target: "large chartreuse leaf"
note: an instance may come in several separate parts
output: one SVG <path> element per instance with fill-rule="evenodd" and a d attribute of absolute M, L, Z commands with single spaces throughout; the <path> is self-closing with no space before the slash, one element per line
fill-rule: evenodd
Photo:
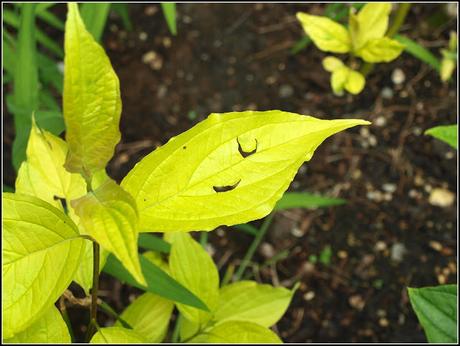
<path fill-rule="evenodd" d="M 69 3 L 65 34 L 65 64 L 63 104 L 64 119 L 66 126 L 66 139 L 69 145 L 69 154 L 66 161 L 66 167 L 69 171 L 81 173 L 89 176 L 95 171 L 104 167 L 113 155 L 115 146 L 120 140 L 119 124 L 121 109 L 121 101 L 118 79 L 103 48 L 99 45 L 87 31 L 79 15 L 77 3 Z"/>
<path fill-rule="evenodd" d="M 312 40 L 319 49 L 326 52 L 345 53 L 349 52 L 351 48 L 351 43 L 350 36 L 346 28 L 342 25 L 326 17 L 310 15 L 306 13 L 297 12 L 297 17 L 306 33 Z"/>
<path fill-rule="evenodd" d="M 144 343 L 148 342 L 140 335 L 133 330 L 120 327 L 109 327 L 107 328 L 99 328 L 97 333 L 91 339 L 90 343 L 103 344 L 121 344 Z"/>
<path fill-rule="evenodd" d="M 68 147 L 65 141 L 47 131 L 39 129 L 33 120 L 26 153 L 28 159 L 21 165 L 16 182 L 16 192 L 35 196 L 54 205 L 60 205 L 58 198 L 66 199 L 68 202 L 72 199 L 83 196 L 86 192 L 86 184 L 83 178 L 78 174 L 70 173 L 63 167 L 68 150 Z"/>
<path fill-rule="evenodd" d="M 61 211 L 36 197 L 18 194 L 3 193 L 3 230 L 2 235 L 3 249 L 3 292 L 2 296 L 3 310 L 3 337 L 9 338 L 28 327 L 50 308 L 70 283 L 79 263 L 83 246 L 83 240 L 80 236 L 77 228 L 70 218 Z"/>
<path fill-rule="evenodd" d="M 186 287 L 203 301 L 211 312 L 217 305 L 219 293 L 219 278 L 218 271 L 212 259 L 206 251 L 187 233 L 171 233 L 167 235 L 166 240 L 172 244 L 169 260 L 170 271 L 173 278 Z M 179 310 L 186 319 L 200 326 L 205 325 L 211 317 L 211 313 L 181 304 L 177 304 Z"/>
<path fill-rule="evenodd" d="M 456 343 L 458 338 L 457 329 L 457 285 L 440 285 L 440 286 L 417 288 L 408 288 L 411 304 L 417 316 L 425 331 L 428 341 L 432 343 Z"/>
<path fill-rule="evenodd" d="M 282 287 L 275 287 L 265 284 L 259 284 L 253 281 L 241 281 L 223 287 L 220 291 L 218 305 L 215 311 L 213 319 L 218 323 L 229 321 L 246 321 L 253 322 L 265 327 L 269 327 L 273 325 L 280 319 L 287 309 L 289 305 L 294 292 Z"/>
<path fill-rule="evenodd" d="M 141 231 L 177 231 L 212 230 L 218 226 L 239 224 L 266 216 L 273 208 L 289 185 L 302 163 L 309 160 L 318 146 L 328 137 L 349 127 L 368 124 L 369 122 L 357 119 L 323 120 L 297 114 L 279 111 L 246 111 L 211 115 L 206 119 L 189 130 L 171 139 L 168 143 L 154 151 L 139 162 L 122 181 L 121 186 L 135 198 L 139 210 Z"/>
<path fill-rule="evenodd" d="M 218 325 L 202 334 L 201 334 L 189 341 L 191 343 L 217 343 L 215 344 L 224 343 L 282 343 L 278 336 L 271 330 L 255 323 L 244 321 L 229 321 Z"/>
<path fill-rule="evenodd" d="M 26 329 L 18 333 L 12 338 L 4 340 L 5 343 L 50 343 L 54 344 L 65 343 L 71 343 L 71 338 L 67 326 L 56 306 L 53 306 L 44 313 L 42 317 L 32 324 Z"/>
<path fill-rule="evenodd" d="M 79 218 L 80 223 L 83 227 L 86 233 L 90 235 L 103 247 L 114 254 L 124 265 L 137 281 L 141 284 L 146 285 L 145 279 L 141 270 L 137 248 L 138 234 L 138 214 L 136 204 L 132 197 L 111 179 L 107 180 L 95 190 L 80 198 L 72 201 L 71 204 Z"/>
<path fill-rule="evenodd" d="M 361 9 L 356 17 L 357 21 L 357 34 L 353 39 L 353 47 L 356 52 L 369 40 L 381 38 L 385 35 L 388 27 L 389 16 L 391 9 L 391 3 L 368 3 Z"/>
<path fill-rule="evenodd" d="M 121 315 L 121 318 L 129 324 L 137 333 L 145 338 L 147 342 L 156 343 L 163 341 L 168 328 L 170 319 L 174 306 L 173 302 L 151 293 L 144 293 L 126 308 Z M 116 325 L 122 325 L 118 321 Z"/>

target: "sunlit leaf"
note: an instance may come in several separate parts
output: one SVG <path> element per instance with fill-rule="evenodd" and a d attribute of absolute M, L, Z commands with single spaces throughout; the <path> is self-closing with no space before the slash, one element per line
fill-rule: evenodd
<path fill-rule="evenodd" d="M 385 35 L 388 27 L 389 15 L 391 11 L 391 3 L 367 3 L 359 12 L 357 16 L 357 20 L 359 24 L 359 32 L 354 42 L 354 50 L 357 51 L 370 40 L 381 38 Z"/>
<path fill-rule="evenodd" d="M 87 234 L 91 235 L 102 247 L 111 252 L 121 260 L 125 266 L 139 283 L 145 285 L 145 279 L 142 273 L 139 261 L 137 248 L 138 228 L 138 214 L 135 202 L 131 196 L 112 180 L 106 180 L 103 184 L 93 191 L 82 197 L 71 202 L 73 208 Z"/>
<path fill-rule="evenodd" d="M 79 264 L 83 246 L 83 240 L 80 236 L 77 228 L 72 221 L 61 211 L 47 203 L 35 197 L 19 194 L 3 193 L 3 229 L 2 233 L 3 251 L 3 292 L 2 296 L 3 310 L 3 338 L 9 338 L 25 329 L 40 318 L 54 303 L 70 283 Z"/>
<path fill-rule="evenodd" d="M 56 307 L 52 306 L 40 318 L 26 329 L 9 339 L 4 340 L 5 343 L 49 343 L 53 344 L 66 343 L 70 343 L 71 339 L 68 328 L 60 313 Z"/>
<path fill-rule="evenodd" d="M 279 111 L 268 111 L 264 112 L 248 111 L 212 115 L 191 129 L 173 138 L 166 144 L 145 157 L 131 170 L 120 185 L 135 198 L 139 210 L 141 231 L 167 232 L 174 231 L 212 230 L 218 226 L 240 224 L 266 216 L 280 199 L 304 161 L 309 161 L 315 150 L 328 136 L 354 126 L 370 124 L 366 121 L 357 119 L 323 120 L 297 114 Z M 244 148 L 244 142 L 252 144 Z M 179 161 L 182 169 L 176 169 Z"/>
<path fill-rule="evenodd" d="M 144 337 L 140 335 L 136 332 L 134 330 L 120 327 L 108 327 L 106 328 L 99 328 L 97 333 L 94 335 L 90 341 L 90 343 L 95 344 L 127 344 L 146 343 L 147 341 Z"/>
<path fill-rule="evenodd" d="M 351 48 L 351 43 L 350 36 L 346 28 L 342 25 L 326 17 L 310 15 L 306 13 L 297 12 L 297 17 L 306 33 L 312 40 L 318 48 L 326 52 L 345 53 L 349 52 Z"/>
<path fill-rule="evenodd" d="M 401 54 L 404 49 L 403 45 L 397 41 L 386 37 L 375 39 L 369 40 L 356 54 L 361 57 L 366 61 L 372 63 L 389 62 L 397 58 Z"/>
<path fill-rule="evenodd" d="M 326 71 L 333 72 L 344 65 L 342 61 L 341 60 L 337 58 L 332 56 L 327 56 L 329 57 L 324 58 L 322 62 L 323 66 Z"/>
<path fill-rule="evenodd" d="M 441 125 L 443 126 L 438 126 L 431 128 L 426 131 L 425 132 L 426 135 L 430 135 L 448 144 L 452 147 L 456 149 L 457 149 L 457 136 L 458 126 L 456 125 Z"/>
<path fill-rule="evenodd" d="M 78 4 L 69 2 L 65 34 L 65 63 L 63 105 L 63 110 L 66 127 L 66 139 L 69 145 L 69 154 L 66 161 L 66 168 L 70 171 L 84 174 L 89 177 L 94 171 L 104 168 L 113 155 L 115 146 L 120 140 L 119 124 L 121 109 L 121 102 L 118 77 L 117 77 L 103 48 L 97 43 L 86 29 L 78 13 Z"/>

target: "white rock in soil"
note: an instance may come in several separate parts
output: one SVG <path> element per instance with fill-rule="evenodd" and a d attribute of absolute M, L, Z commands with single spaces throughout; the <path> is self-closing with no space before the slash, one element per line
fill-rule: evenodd
<path fill-rule="evenodd" d="M 381 94 L 382 98 L 387 99 L 392 99 L 394 95 L 394 91 L 389 87 L 384 87 L 381 92 Z"/>
<path fill-rule="evenodd" d="M 396 243 L 392 245 L 391 250 L 391 259 L 396 262 L 400 262 L 403 260 L 404 256 L 407 251 L 406 247 L 401 243 Z"/>
<path fill-rule="evenodd" d="M 396 68 L 392 73 L 392 77 L 391 75 L 392 80 L 395 85 L 398 85 L 403 84 L 406 78 L 404 73 L 402 69 Z"/>
<path fill-rule="evenodd" d="M 382 189 L 386 192 L 390 193 L 394 193 L 395 192 L 397 188 L 396 184 L 390 183 L 386 183 L 382 185 Z"/>
<path fill-rule="evenodd" d="M 432 205 L 440 207 L 450 207 L 454 203 L 455 197 L 454 193 L 446 189 L 442 188 L 434 188 L 433 190 L 432 188 L 429 198 L 429 203 Z"/>
<path fill-rule="evenodd" d="M 287 98 L 291 97 L 294 93 L 294 88 L 290 85 L 286 84 L 282 84 L 279 90 L 279 96 L 282 98 Z"/>

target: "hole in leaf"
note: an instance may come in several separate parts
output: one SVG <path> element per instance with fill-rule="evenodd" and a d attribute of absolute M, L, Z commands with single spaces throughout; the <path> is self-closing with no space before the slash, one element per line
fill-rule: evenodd
<path fill-rule="evenodd" d="M 214 191 L 218 193 L 230 191 L 234 189 L 238 186 L 241 181 L 241 179 L 233 185 L 219 186 L 213 186 Z"/>
<path fill-rule="evenodd" d="M 255 140 L 255 148 L 251 151 L 244 151 L 242 147 L 238 137 L 237 136 L 238 150 L 239 152 L 243 158 L 245 158 L 257 152 L 258 143 L 257 139 L 253 139 Z"/>

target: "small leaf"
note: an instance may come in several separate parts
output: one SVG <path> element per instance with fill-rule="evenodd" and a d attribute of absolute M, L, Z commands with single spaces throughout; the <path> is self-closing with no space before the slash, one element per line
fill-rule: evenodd
<path fill-rule="evenodd" d="M 3 250 L 3 338 L 9 338 L 25 329 L 40 318 L 54 303 L 70 283 L 79 264 L 83 247 L 83 240 L 80 236 L 77 228 L 70 218 L 61 211 L 47 203 L 35 197 L 19 194 L 3 193 L 3 230 L 2 234 Z"/>
<path fill-rule="evenodd" d="M 447 58 L 443 58 L 441 61 L 441 67 L 440 72 L 441 80 L 445 82 L 451 78 L 452 74 L 455 69 L 456 65 L 456 61 L 452 59 Z"/>
<path fill-rule="evenodd" d="M 258 284 L 253 281 L 240 281 L 221 288 L 219 296 L 219 301 L 213 319 L 219 324 L 226 321 L 246 321 L 255 323 L 265 327 L 269 327 L 275 324 L 283 315 L 286 311 L 289 305 L 294 292 L 282 287 L 274 287 L 270 285 L 262 284 Z"/>
<path fill-rule="evenodd" d="M 341 205 L 346 203 L 346 200 L 337 198 L 333 198 L 325 197 L 314 195 L 307 193 L 303 193 L 289 192 L 284 194 L 282 198 L 278 202 L 274 210 L 283 210 L 293 208 L 313 208 L 333 206 Z"/>
<path fill-rule="evenodd" d="M 348 79 L 349 71 L 350 70 L 347 66 L 343 66 L 334 70 L 331 76 L 331 87 L 335 95 L 339 96 L 343 95 L 343 91 L 346 83 Z"/>
<path fill-rule="evenodd" d="M 302 163 L 309 160 L 320 143 L 333 134 L 354 126 L 369 124 L 369 122 L 357 119 L 323 120 L 297 114 L 279 111 L 268 111 L 264 112 L 248 111 L 212 115 L 189 130 L 171 139 L 168 143 L 149 154 L 136 165 L 122 181 L 121 186 L 134 197 L 139 209 L 141 231 L 165 232 L 178 231 L 212 230 L 218 226 L 245 223 L 265 216 L 270 213 L 289 185 Z M 245 158 L 239 153 L 237 138 L 243 134 L 258 140 L 257 152 Z M 217 193 L 213 187 L 232 185 L 239 181 L 235 189 Z M 181 169 L 177 170 L 177 162 L 181 162 Z"/>
<path fill-rule="evenodd" d="M 131 196 L 112 180 L 107 180 L 95 190 L 80 198 L 71 202 L 71 204 L 80 220 L 80 222 L 87 234 L 91 235 L 102 247 L 111 252 L 123 262 L 125 266 L 139 283 L 146 285 L 140 266 L 137 249 L 138 227 L 138 214 L 135 202 Z"/>
<path fill-rule="evenodd" d="M 147 342 L 154 343 L 158 343 L 162 342 L 167 332 L 171 315 L 174 307 L 174 303 L 157 295 L 150 293 L 144 293 L 128 306 L 121 315 L 121 318 L 126 321 L 129 325 L 133 327 L 134 331 L 143 336 Z M 116 326 L 122 324 L 117 322 Z"/>
<path fill-rule="evenodd" d="M 296 15 L 306 33 L 313 41 L 319 49 L 326 52 L 345 53 L 349 52 L 351 48 L 351 42 L 349 34 L 346 28 L 342 25 L 326 17 L 310 15 L 300 12 Z"/>
<path fill-rule="evenodd" d="M 397 41 L 386 37 L 381 38 L 369 40 L 356 54 L 368 62 L 373 63 L 385 62 L 389 62 L 397 58 L 401 54 L 404 49 L 403 45 Z"/>
<path fill-rule="evenodd" d="M 103 271 L 117 278 L 121 281 L 129 284 L 142 290 L 154 293 L 165 298 L 195 307 L 199 309 L 208 310 L 205 304 L 197 297 L 186 288 L 176 281 L 157 265 L 142 255 L 140 255 L 140 260 L 142 271 L 147 282 L 147 286 L 140 285 L 115 257 L 109 254 L 105 265 Z"/>
<path fill-rule="evenodd" d="M 349 69 L 348 77 L 346 82 L 344 86 L 345 90 L 354 95 L 359 94 L 363 89 L 365 85 L 365 79 L 363 75 L 360 72 Z"/>
<path fill-rule="evenodd" d="M 441 126 L 438 126 L 431 128 L 426 131 L 425 130 L 425 135 L 430 135 L 448 144 L 452 147 L 456 149 L 457 149 L 457 136 L 458 126 L 456 125 L 445 125 Z"/>
<path fill-rule="evenodd" d="M 97 333 L 94 335 L 90 341 L 90 343 L 95 344 L 127 344 L 146 343 L 147 341 L 143 337 L 133 330 L 120 327 L 108 327 L 106 328 L 99 328 Z"/>
<path fill-rule="evenodd" d="M 115 146 L 120 140 L 119 124 L 121 109 L 121 101 L 118 79 L 103 48 L 97 43 L 86 29 L 78 13 L 78 4 L 69 2 L 65 34 L 65 63 L 63 105 L 63 111 L 66 128 L 66 139 L 69 145 L 69 154 L 66 161 L 66 167 L 69 171 L 83 174 L 88 177 L 95 171 L 104 168 L 113 155 Z"/>
<path fill-rule="evenodd" d="M 282 343 L 279 337 L 271 330 L 254 323 L 245 321 L 230 321 L 217 325 L 208 332 L 201 334 L 197 337 L 189 341 L 191 343 L 268 343 Z"/>
<path fill-rule="evenodd" d="M 6 343 L 49 343 L 54 344 L 67 343 L 71 343 L 71 339 L 68 328 L 59 311 L 55 306 L 53 306 L 43 314 L 42 317 L 32 324 L 26 329 L 9 339 L 3 340 Z"/>
<path fill-rule="evenodd" d="M 411 304 L 417 316 L 425 331 L 427 338 L 430 343 L 457 343 L 457 285 L 440 285 L 440 286 L 417 288 L 408 288 Z"/>
<path fill-rule="evenodd" d="M 327 56 L 329 57 L 324 58 L 322 62 L 322 64 L 325 70 L 329 72 L 333 72 L 344 65 L 342 61 L 341 60 L 337 58 L 332 56 Z"/>
<path fill-rule="evenodd" d="M 35 196 L 53 205 L 57 206 L 61 204 L 56 198 L 61 198 L 69 200 L 83 196 L 86 192 L 86 184 L 83 178 L 78 174 L 74 174 L 70 173 L 63 168 L 68 149 L 66 142 L 60 138 L 46 131 L 39 129 L 33 121 L 27 148 L 27 162 L 22 165 L 18 173 L 16 184 L 16 192 Z"/>
<path fill-rule="evenodd" d="M 357 16 L 357 20 L 359 24 L 359 32 L 354 42 L 354 50 L 357 51 L 366 44 L 369 40 L 383 38 L 386 32 L 388 27 L 389 15 L 391 11 L 391 3 L 367 3 L 359 12 Z"/>
<path fill-rule="evenodd" d="M 219 292 L 219 278 L 218 271 L 212 259 L 206 251 L 187 233 L 169 233 L 166 238 L 172 245 L 169 261 L 169 265 L 172 276 L 180 283 L 186 287 L 203 301 L 212 313 L 217 304 Z M 198 310 L 189 306 L 178 304 L 178 308 L 182 315 L 188 320 L 203 326 L 208 322 L 211 317 L 211 313 Z"/>

